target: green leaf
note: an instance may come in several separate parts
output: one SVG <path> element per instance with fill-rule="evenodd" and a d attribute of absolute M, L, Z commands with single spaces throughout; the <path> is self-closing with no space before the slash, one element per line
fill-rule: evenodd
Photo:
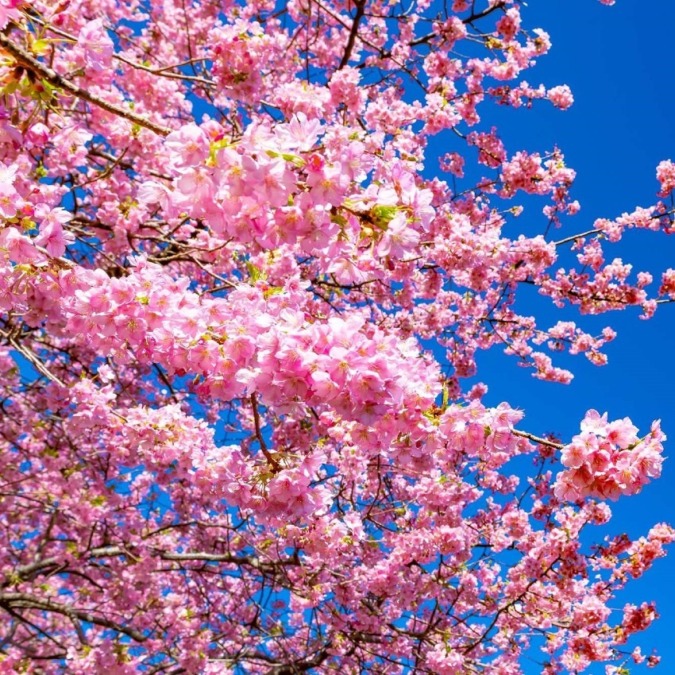
<path fill-rule="evenodd" d="M 266 279 L 266 274 L 252 263 L 250 261 L 246 261 L 246 267 L 248 272 L 252 283 L 257 283 L 258 281 Z"/>
<path fill-rule="evenodd" d="M 45 54 L 49 48 L 50 40 L 44 39 L 40 39 L 33 41 L 31 47 L 34 54 L 41 56 Z"/>
<path fill-rule="evenodd" d="M 376 205 L 371 208 L 370 215 L 374 225 L 381 229 L 386 230 L 389 223 L 396 215 L 398 211 L 398 207 L 394 205 Z"/>

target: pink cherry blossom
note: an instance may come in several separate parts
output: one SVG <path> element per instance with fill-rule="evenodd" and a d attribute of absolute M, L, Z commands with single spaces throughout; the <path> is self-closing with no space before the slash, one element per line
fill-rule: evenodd
<path fill-rule="evenodd" d="M 96 72 L 102 71 L 110 66 L 114 47 L 113 43 L 105 30 L 102 19 L 97 19 L 88 22 L 81 27 L 78 37 L 78 44 L 84 52 L 87 67 Z"/>
<path fill-rule="evenodd" d="M 23 0 L 0 0 L 0 29 L 4 29 L 10 21 L 18 20 L 22 16 L 19 10 L 20 6 L 23 4 Z"/>
<path fill-rule="evenodd" d="M 367 2 L 152 0 L 0 0 L 2 102 L 0 110 L 0 645 L 2 672 L 69 673 L 424 673 L 519 675 L 540 666 L 542 673 L 621 671 L 626 663 L 654 666 L 659 657 L 640 652 L 637 635 L 658 617 L 653 603 L 620 599 L 625 584 L 644 575 L 675 540 L 675 532 L 665 522 L 629 538 L 607 503 L 646 490 L 662 471 L 666 439 L 658 421 L 641 434 L 631 420 L 588 410 L 576 435 L 558 439 L 510 403 L 490 403 L 483 352 L 497 349 L 549 384 L 571 382 L 576 355 L 603 366 L 616 331 L 583 316 L 639 307 L 646 319 L 675 295 L 675 273 L 633 269 L 620 243 L 627 229 L 648 230 L 654 238 L 675 230 L 669 200 L 675 181 L 670 159 L 657 166 L 658 202 L 573 229 L 575 173 L 559 148 L 527 147 L 498 122 L 495 106 L 512 106 L 525 116 L 546 99 L 564 111 L 575 100 L 567 85 L 551 86 L 534 66 L 553 46 L 525 3 L 503 0 L 405 3 Z M 550 428 L 564 427 L 552 404 Z"/>
<path fill-rule="evenodd" d="M 572 106 L 574 99 L 571 91 L 569 87 L 565 85 L 560 86 L 548 90 L 547 95 L 550 101 L 557 107 L 563 110 L 565 110 Z"/>
<path fill-rule="evenodd" d="M 3 164 L 0 167 L 0 215 L 5 218 L 12 218 L 16 213 L 16 204 L 19 196 L 13 185 L 18 167 L 14 165 L 7 166 Z"/>
<path fill-rule="evenodd" d="M 59 257 L 63 255 L 67 244 L 72 243 L 74 236 L 71 232 L 64 230 L 64 225 L 69 222 L 71 216 L 69 212 L 64 209 L 59 207 L 50 211 L 41 221 L 39 234 L 35 239 L 35 244 L 46 248 L 50 255 L 54 257 Z"/>

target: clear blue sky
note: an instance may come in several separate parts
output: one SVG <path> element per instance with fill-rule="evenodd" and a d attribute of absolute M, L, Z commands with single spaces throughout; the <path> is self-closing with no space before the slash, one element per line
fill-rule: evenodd
<path fill-rule="evenodd" d="M 547 151 L 557 144 L 566 155 L 566 164 L 578 171 L 573 194 L 583 205 L 580 214 L 567 220 L 559 238 L 589 229 L 596 217 L 615 217 L 638 206 L 653 205 L 658 187 L 654 169 L 660 160 L 675 157 L 675 60 L 672 53 L 675 1 L 618 0 L 614 7 L 605 7 L 595 0 L 531 0 L 523 10 L 524 26 L 544 28 L 551 36 L 554 49 L 524 76 L 532 84 L 570 84 L 576 100 L 571 110 L 561 113 L 542 101 L 532 110 L 482 110 L 485 128 L 495 122 L 510 152 L 520 149 Z M 644 489 L 643 493 L 615 504 L 611 532 L 638 535 L 660 520 L 675 524 L 675 400 L 674 305 L 666 305 L 649 321 L 638 320 L 638 309 L 582 319 L 581 326 L 613 325 L 620 335 L 607 349 L 610 361 L 604 368 L 592 367 L 583 356 L 562 360 L 577 376 L 570 386 L 542 383 L 532 378 L 530 370 L 518 368 L 515 361 L 495 352 L 485 355 L 479 362 L 479 378 L 491 387 L 485 402 L 492 404 L 505 400 L 527 412 L 523 426 L 533 432 L 555 431 L 567 440 L 578 431 L 578 422 L 590 407 L 609 414 L 610 418 L 631 417 L 640 430 L 647 430 L 652 419 L 660 418 L 670 439 L 666 446 L 667 459 L 661 479 Z M 663 657 L 662 673 L 675 673 L 675 549 L 670 557 L 659 561 L 647 577 L 631 586 L 616 607 L 628 601 L 657 600 L 661 618 L 640 641 L 646 654 L 654 646 Z M 653 271 L 657 288 L 661 270 L 675 266 L 675 236 L 636 231 L 610 252 L 634 264 L 634 269 Z M 534 209 L 527 209 L 520 220 L 525 232 L 535 234 L 543 220 Z M 546 310 L 544 316 L 552 324 L 573 314 Z M 604 673 L 604 666 L 598 665 L 588 670 L 592 675 Z"/>

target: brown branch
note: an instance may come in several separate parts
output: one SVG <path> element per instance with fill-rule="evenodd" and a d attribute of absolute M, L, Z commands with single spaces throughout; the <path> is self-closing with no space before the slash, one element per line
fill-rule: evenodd
<path fill-rule="evenodd" d="M 9 643 L 10 644 L 19 622 L 28 626 L 36 632 L 55 644 L 58 648 L 63 650 L 64 656 L 67 650 L 65 646 L 45 630 L 9 606 L 4 607 L 4 610 L 11 616 L 18 620 L 17 621 L 10 633 L 10 637 L 4 639 L 1 644 L 2 647 Z M 33 654 L 32 658 L 36 658 Z M 64 658 L 62 656 L 56 658 Z"/>
<path fill-rule="evenodd" d="M 497 610 L 489 626 L 485 629 L 480 637 L 467 645 L 463 648 L 465 655 L 469 654 L 486 638 L 496 625 L 501 615 L 509 610 L 513 606 L 520 602 L 526 597 L 530 590 L 536 583 L 541 582 L 561 559 L 560 557 L 556 557 L 541 574 L 530 580 L 523 592 L 518 596 Z"/>
<path fill-rule="evenodd" d="M 559 246 L 568 243 L 573 242 L 581 238 L 584 238 L 591 235 L 598 234 L 602 232 L 600 229 L 591 229 L 591 230 L 567 237 L 563 239 L 553 242 L 554 246 Z"/>
<path fill-rule="evenodd" d="M 6 337 L 9 345 L 23 356 L 44 376 L 51 381 L 65 387 L 65 384 L 47 368 L 37 355 L 29 348 L 24 345 L 20 344 L 17 340 L 12 337 L 8 337 L 7 334 L 0 330 L 0 336 Z"/>
<path fill-rule="evenodd" d="M 159 557 L 163 560 L 179 562 L 201 561 L 210 562 L 221 562 L 229 564 L 247 565 L 256 569 L 264 570 L 281 566 L 295 566 L 300 564 L 298 559 L 292 558 L 288 558 L 266 562 L 262 561 L 258 558 L 249 556 L 240 556 L 229 554 L 215 554 L 203 552 L 187 552 L 183 553 L 161 553 Z"/>
<path fill-rule="evenodd" d="M 343 56 L 337 70 L 340 70 L 345 67 L 348 63 L 352 53 L 358 31 L 359 25 L 365 13 L 365 8 L 366 0 L 353 0 L 356 7 L 356 12 L 352 22 L 348 39 Z"/>
<path fill-rule="evenodd" d="M 492 5 L 486 9 L 477 13 L 473 11 L 470 16 L 461 20 L 465 24 L 472 24 L 472 23 L 488 16 L 495 11 L 499 9 L 503 9 L 505 4 L 503 0 Z"/>
<path fill-rule="evenodd" d="M 207 88 L 215 88 L 215 83 L 209 80 L 196 76 L 185 75 L 181 73 L 166 72 L 175 66 L 158 69 L 149 67 L 139 63 L 130 60 L 118 54 L 114 54 L 113 58 L 135 69 L 141 70 L 160 77 L 182 80 L 199 84 Z M 194 62 L 191 59 L 188 64 Z"/>
<path fill-rule="evenodd" d="M 528 432 L 513 429 L 512 432 L 514 435 L 522 437 L 536 443 L 549 446 L 557 449 L 561 449 L 565 447 L 564 444 L 553 441 L 540 437 L 534 435 Z"/>
<path fill-rule="evenodd" d="M 278 472 L 281 468 L 276 459 L 272 456 L 267 447 L 262 434 L 259 414 L 256 393 L 251 393 L 251 401 L 254 419 L 255 431 L 255 436 L 259 443 L 262 454 L 264 455 L 267 461 L 275 472 Z"/>
<path fill-rule="evenodd" d="M 159 68 L 152 68 L 130 60 L 120 54 L 114 53 L 112 58 L 132 67 L 156 75 L 168 78 L 178 79 L 196 82 L 209 87 L 214 87 L 216 83 L 199 77 L 184 75 L 182 73 L 166 72 L 183 66 L 193 64 L 193 59 L 188 61 Z M 34 10 L 29 9 L 29 14 L 32 20 L 38 23 L 46 29 L 55 34 L 60 36 L 73 43 L 77 42 L 77 37 L 51 24 L 43 18 Z M 205 59 L 197 59 L 197 61 L 202 61 Z"/>
<path fill-rule="evenodd" d="M 333 643 L 329 642 L 311 657 L 301 660 L 293 661 L 289 664 L 279 665 L 273 668 L 269 671 L 269 675 L 294 675 L 301 672 L 305 672 L 313 669 L 321 665 L 330 655 L 328 650 Z"/>
<path fill-rule="evenodd" d="M 171 397 L 174 402 L 179 403 L 179 399 L 177 398 L 176 393 L 171 383 L 161 367 L 161 366 L 156 363 L 153 363 L 153 367 L 156 372 L 163 383 L 168 389 Z"/>
<path fill-rule="evenodd" d="M 153 557 L 170 562 L 188 562 L 192 561 L 217 562 L 247 566 L 260 570 L 274 569 L 278 566 L 295 566 L 301 563 L 297 556 L 275 560 L 264 561 L 257 557 L 245 555 L 222 554 L 197 551 L 175 553 L 163 551 L 156 549 Z M 52 574 L 58 572 L 69 573 L 70 571 L 66 565 L 56 557 L 50 557 L 17 567 L 13 570 L 14 574 L 23 581 L 29 581 L 39 574 Z M 105 558 L 123 556 L 131 558 L 136 562 L 140 560 L 126 549 L 119 546 L 92 548 L 88 553 L 90 558 Z"/>
<path fill-rule="evenodd" d="M 123 169 L 131 169 L 137 171 L 132 162 L 121 161 L 123 160 L 114 156 L 96 147 L 92 147 L 88 153 L 90 156 L 102 158 L 119 165 Z M 148 170 L 149 175 L 169 181 L 173 181 L 175 177 L 152 170 Z"/>
<path fill-rule="evenodd" d="M 146 118 L 112 104 L 92 94 L 87 90 L 79 87 L 72 82 L 38 60 L 12 41 L 5 35 L 0 32 L 0 46 L 15 58 L 17 62 L 34 73 L 45 81 L 49 82 L 53 86 L 64 90 L 76 97 L 111 113 L 124 118 L 159 135 L 167 136 L 172 130 L 159 125 Z"/>
<path fill-rule="evenodd" d="M 57 613 L 67 617 L 72 621 L 78 620 L 114 630 L 125 635 L 138 642 L 144 642 L 148 637 L 138 631 L 87 611 L 73 608 L 65 604 L 57 602 L 50 598 L 42 599 L 26 593 L 1 593 L 0 598 L 0 605 L 9 608 L 21 608 L 42 610 Z"/>

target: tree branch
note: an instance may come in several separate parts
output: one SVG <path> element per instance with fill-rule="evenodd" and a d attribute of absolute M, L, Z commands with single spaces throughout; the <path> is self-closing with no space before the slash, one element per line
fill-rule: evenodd
<path fill-rule="evenodd" d="M 14 57 L 19 64 L 32 71 L 42 79 L 48 82 L 55 87 L 65 90 L 77 98 L 88 102 L 106 111 L 126 119 L 159 135 L 167 136 L 172 130 L 159 125 L 146 118 L 112 104 L 79 87 L 69 80 L 45 65 L 13 42 L 5 34 L 0 33 L 0 46 Z"/>
<path fill-rule="evenodd" d="M 196 551 L 177 553 L 155 550 L 154 557 L 164 561 L 183 562 L 197 561 L 216 562 L 246 566 L 262 571 L 274 569 L 278 566 L 293 566 L 301 564 L 297 556 L 275 560 L 264 561 L 257 557 L 245 555 L 221 554 Z M 23 581 L 29 581 L 39 574 L 50 574 L 57 571 L 66 573 L 70 572 L 67 566 L 58 557 L 49 557 L 29 564 L 18 566 L 13 573 Z M 122 556 L 134 558 L 132 554 L 123 547 L 115 546 L 93 548 L 88 552 L 89 558 L 104 558 Z"/>
<path fill-rule="evenodd" d="M 352 53 L 358 31 L 359 25 L 364 15 L 366 0 L 354 0 L 356 11 L 351 27 L 346 47 L 342 58 L 337 70 L 340 70 L 345 67 L 348 63 Z"/>
<path fill-rule="evenodd" d="M 261 451 L 274 471 L 279 471 L 281 467 L 275 458 L 272 456 L 267 447 L 262 434 L 256 394 L 252 392 L 251 399 L 255 429 L 255 436 L 259 443 Z"/>
<path fill-rule="evenodd" d="M 12 348 L 18 352 L 32 364 L 35 368 L 39 372 L 51 381 L 65 387 L 65 384 L 47 368 L 41 360 L 31 349 L 20 343 L 13 337 L 9 336 L 3 331 L 0 330 L 0 336 L 5 337 Z"/>
<path fill-rule="evenodd" d="M 12 608 L 16 607 L 54 612 L 67 617 L 72 620 L 78 620 L 114 630 L 125 635 L 138 642 L 143 642 L 148 638 L 138 631 L 87 611 L 75 609 L 65 604 L 56 602 L 50 598 L 46 599 L 41 599 L 26 593 L 1 593 L 0 598 L 0 606 Z"/>
<path fill-rule="evenodd" d="M 561 449 L 565 447 L 564 444 L 553 441 L 540 437 L 534 435 L 528 432 L 513 429 L 512 432 L 514 435 L 522 437 L 536 443 L 549 446 L 557 449 Z"/>

